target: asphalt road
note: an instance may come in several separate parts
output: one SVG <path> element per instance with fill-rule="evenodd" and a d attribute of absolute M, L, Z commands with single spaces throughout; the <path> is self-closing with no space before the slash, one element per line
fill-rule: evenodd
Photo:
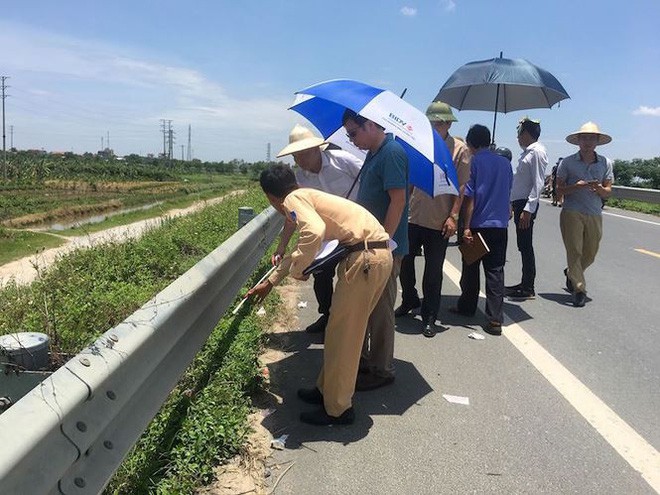
<path fill-rule="evenodd" d="M 447 308 L 457 301 L 460 257 L 455 246 L 448 250 L 439 323 L 445 330 L 432 339 L 422 337 L 420 320 L 412 317 L 398 318 L 395 353 L 398 377 L 393 385 L 376 391 L 356 393 L 354 403 L 358 420 L 350 427 L 310 427 L 297 422 L 299 412 L 311 408 L 295 399 L 296 388 L 313 386 L 322 355 L 322 338 L 297 331 L 317 318 L 311 283 L 302 285 L 299 300 L 308 301 L 308 307 L 298 310 L 298 321 L 291 321 L 291 331 L 275 337 L 270 345 L 287 351 L 287 358 L 269 365 L 272 387 L 284 400 L 263 422 L 275 437 L 288 433 L 285 451 L 275 451 L 271 485 L 279 479 L 275 494 L 358 494 L 515 493 L 646 494 L 660 491 L 660 299 L 658 295 L 660 276 L 660 218 L 608 209 L 604 217 L 604 238 L 595 264 L 586 272 L 589 300 L 584 308 L 572 308 L 570 295 L 563 289 L 565 257 L 559 231 L 559 209 L 543 202 L 535 228 L 537 263 L 536 300 L 506 303 L 507 324 L 503 336 L 474 340 L 467 335 L 480 330 L 481 314 L 469 319 L 448 314 Z M 519 283 L 520 258 L 515 245 L 515 231 L 510 229 L 506 284 Z M 469 399 L 469 405 L 449 402 L 443 393 Z M 418 258 L 418 274 L 421 278 L 421 262 Z"/>

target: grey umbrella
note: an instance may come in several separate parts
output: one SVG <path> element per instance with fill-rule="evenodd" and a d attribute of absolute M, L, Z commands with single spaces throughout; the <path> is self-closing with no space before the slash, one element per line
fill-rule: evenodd
<path fill-rule="evenodd" d="M 549 72 L 523 59 L 505 59 L 500 52 L 500 57 L 486 60 L 467 63 L 455 71 L 441 88 L 434 101 L 442 101 L 459 110 L 471 110 L 494 111 L 493 142 L 495 138 L 497 112 L 507 113 L 512 111 L 537 108 L 550 108 L 556 103 L 570 97 L 558 80 Z"/>

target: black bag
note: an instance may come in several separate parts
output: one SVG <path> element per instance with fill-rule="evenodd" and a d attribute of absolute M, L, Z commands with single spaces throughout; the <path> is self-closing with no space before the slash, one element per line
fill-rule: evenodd
<path fill-rule="evenodd" d="M 330 253 L 322 258 L 315 259 L 308 267 L 303 270 L 303 275 L 315 274 L 327 270 L 335 268 L 337 264 L 351 252 L 350 247 L 345 245 L 339 245 Z"/>

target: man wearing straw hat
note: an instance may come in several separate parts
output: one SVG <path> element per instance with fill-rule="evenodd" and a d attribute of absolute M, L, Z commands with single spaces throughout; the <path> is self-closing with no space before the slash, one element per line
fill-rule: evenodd
<path fill-rule="evenodd" d="M 296 180 L 300 187 L 312 188 L 350 199 L 355 200 L 358 188 L 356 183 L 363 162 L 350 153 L 342 150 L 329 150 L 323 139 L 316 136 L 306 127 L 296 124 L 289 134 L 289 144 L 278 153 L 278 158 L 288 155 L 292 155 L 297 166 L 295 173 Z M 318 305 L 318 310 L 320 317 L 306 328 L 306 332 L 315 333 L 324 331 L 328 321 L 333 293 L 333 281 L 335 270 L 331 268 L 314 275 L 314 290 Z M 284 254 L 289 241 L 295 229 L 295 224 L 287 219 L 277 248 L 273 256 L 273 264 L 277 264 Z"/>
<path fill-rule="evenodd" d="M 435 336 L 435 323 L 440 303 L 443 275 L 442 270 L 449 238 L 456 234 L 465 183 L 470 179 L 470 153 L 465 143 L 455 139 L 448 133 L 453 122 L 457 121 L 449 105 L 440 101 L 435 101 L 426 109 L 426 115 L 433 127 L 443 139 L 452 156 L 453 162 L 457 172 L 460 189 L 460 195 L 443 194 L 433 197 L 414 186 L 409 202 L 409 218 L 408 229 L 409 253 L 402 260 L 400 275 L 402 291 L 402 303 L 395 311 L 395 316 L 400 317 L 421 306 L 422 334 L 430 338 Z M 423 301 L 420 301 L 415 285 L 416 281 L 414 261 L 416 255 L 423 246 L 424 253 L 424 270 L 422 282 Z"/>
<path fill-rule="evenodd" d="M 602 236 L 602 200 L 611 195 L 613 178 L 613 166 L 611 160 L 595 152 L 595 147 L 611 142 L 611 137 L 601 132 L 595 123 L 587 122 L 577 131 L 565 137 L 569 143 L 579 146 L 578 152 L 563 159 L 557 170 L 557 193 L 564 196 L 562 211 L 560 215 L 560 227 L 565 247 L 568 267 L 564 270 L 567 289 L 573 293 L 573 302 L 575 307 L 583 307 L 586 302 L 586 284 L 584 272 L 593 262 L 596 256 Z"/>

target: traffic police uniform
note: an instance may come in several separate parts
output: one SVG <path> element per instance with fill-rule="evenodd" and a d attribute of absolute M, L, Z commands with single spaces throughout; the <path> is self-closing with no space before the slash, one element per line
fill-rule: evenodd
<path fill-rule="evenodd" d="M 337 282 L 333 297 L 332 308 L 325 334 L 323 366 L 317 380 L 317 386 L 323 395 L 325 411 L 328 415 L 337 417 L 351 407 L 363 341 L 369 316 L 381 295 L 392 270 L 392 256 L 387 246 L 388 235 L 375 217 L 364 208 L 346 199 L 313 189 L 301 188 L 290 192 L 283 202 L 287 217 L 295 223 L 300 234 L 298 242 L 291 254 L 284 257 L 278 268 L 268 279 L 275 286 L 288 274 L 302 279 L 304 269 L 311 264 L 321 247 L 322 242 L 337 239 L 341 245 L 355 246 L 354 250 L 337 265 Z"/>

